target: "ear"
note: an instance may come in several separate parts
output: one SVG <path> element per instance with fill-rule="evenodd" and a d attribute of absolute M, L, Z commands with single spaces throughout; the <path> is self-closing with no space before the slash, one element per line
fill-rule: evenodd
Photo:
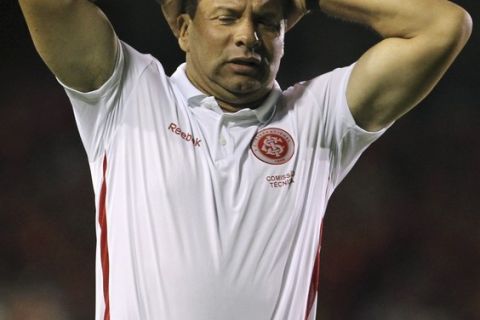
<path fill-rule="evenodd" d="M 281 35 L 280 35 L 282 43 L 281 57 L 283 58 L 285 53 L 285 34 L 287 26 L 287 21 L 286 19 L 281 22 L 281 31 L 280 29 Z"/>
<path fill-rule="evenodd" d="M 189 29 L 192 22 L 191 17 L 187 14 L 182 14 L 177 17 L 177 29 L 179 33 L 178 34 L 178 42 L 180 47 L 183 51 L 187 53 L 189 50 Z"/>

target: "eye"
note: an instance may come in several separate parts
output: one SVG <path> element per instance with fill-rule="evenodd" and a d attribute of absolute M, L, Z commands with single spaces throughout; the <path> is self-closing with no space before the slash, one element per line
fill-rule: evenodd
<path fill-rule="evenodd" d="M 270 30 L 278 31 L 280 28 L 280 22 L 277 21 L 273 19 L 264 18 L 266 19 L 261 19 L 257 22 L 261 25 Z"/>
<path fill-rule="evenodd" d="M 217 20 L 221 22 L 223 24 L 231 24 L 235 22 L 237 18 L 236 16 L 230 15 L 221 15 L 217 17 Z"/>

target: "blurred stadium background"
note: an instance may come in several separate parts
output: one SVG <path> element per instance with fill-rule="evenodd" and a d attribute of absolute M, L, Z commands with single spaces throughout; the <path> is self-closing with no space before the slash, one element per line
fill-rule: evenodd
<path fill-rule="evenodd" d="M 480 319 L 480 104 L 478 94 L 480 90 L 480 37 L 475 27 L 471 41 L 437 88 L 419 107 L 396 123 L 385 136 L 368 150 L 334 195 L 327 211 L 323 238 L 319 309 L 319 320 L 417 319 L 421 320 Z M 94 278 L 95 226 L 93 196 L 87 162 L 66 96 L 34 51 L 16 1 L 3 0 L 0 6 L 0 320 L 75 320 L 94 319 Z M 350 64 L 378 39 L 372 31 L 360 26 L 341 22 L 314 12 L 286 35 L 286 51 L 279 79 L 283 89 L 297 81 L 307 79 L 336 67 Z M 149 52 L 160 59 L 170 74 L 183 58 L 154 1 L 105 0 L 98 2 L 110 18 L 121 38 L 143 52 Z M 466 8 L 478 24 L 480 20 L 480 2 L 472 0 L 456 1 Z"/>

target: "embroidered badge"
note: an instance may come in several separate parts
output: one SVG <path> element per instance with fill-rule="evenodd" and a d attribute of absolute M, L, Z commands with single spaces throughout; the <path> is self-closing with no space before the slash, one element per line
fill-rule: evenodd
<path fill-rule="evenodd" d="M 288 132 L 278 128 L 267 128 L 258 132 L 251 143 L 251 150 L 258 159 L 266 163 L 274 165 L 280 165 L 289 161 L 293 157 L 295 147 L 293 139 Z"/>

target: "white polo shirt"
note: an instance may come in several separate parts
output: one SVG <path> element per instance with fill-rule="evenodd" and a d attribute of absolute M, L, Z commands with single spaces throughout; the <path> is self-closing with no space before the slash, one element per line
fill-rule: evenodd
<path fill-rule="evenodd" d="M 122 42 L 113 76 L 99 89 L 85 94 L 66 88 L 73 107 L 80 134 L 89 159 L 97 205 L 97 281 L 96 320 L 246 320 L 294 320 L 315 319 L 315 311 L 322 218 L 330 195 L 351 168 L 365 148 L 384 132 L 368 133 L 356 125 L 347 106 L 345 92 L 352 66 L 340 69 L 294 86 L 283 92 L 276 86 L 264 103 L 255 110 L 244 109 L 234 113 L 224 113 L 213 98 L 205 95 L 193 86 L 186 77 L 183 64 L 170 78 L 166 76 L 161 64 L 150 55 L 143 55 Z"/>

